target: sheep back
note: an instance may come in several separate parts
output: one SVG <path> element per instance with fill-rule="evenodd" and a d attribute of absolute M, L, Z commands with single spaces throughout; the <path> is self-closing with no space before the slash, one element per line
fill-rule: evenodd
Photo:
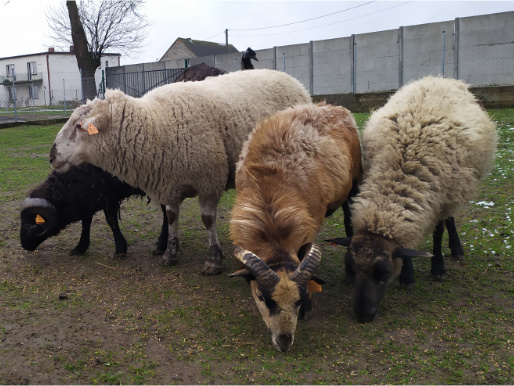
<path fill-rule="evenodd" d="M 105 101 L 95 100 L 89 108 L 85 105 L 85 116 L 92 117 L 108 129 L 103 131 L 99 126 L 100 134 L 86 139 L 87 161 L 102 167 L 126 182 L 145 191 L 153 201 L 164 204 L 187 197 L 215 192 L 220 197 L 225 188 L 233 186 L 235 167 L 243 143 L 252 129 L 259 120 L 289 106 L 310 102 L 309 94 L 301 83 L 284 73 L 270 70 L 258 70 L 243 72 L 237 72 L 196 82 L 174 83 L 157 88 L 137 100 L 117 90 L 107 90 Z"/>
<path fill-rule="evenodd" d="M 452 216 L 460 205 L 468 201 L 475 191 L 479 180 L 487 174 L 493 161 L 496 144 L 496 127 L 468 89 L 468 85 L 460 81 L 435 77 L 426 77 L 401 89 L 391 97 L 387 104 L 372 114 L 362 134 L 362 141 L 364 160 L 364 181 L 352 207 L 353 223 L 356 229 L 365 230 L 397 240 L 403 247 L 413 247 L 434 229 L 436 222 Z"/>
<path fill-rule="evenodd" d="M 236 181 L 237 196 L 233 211 L 230 230 L 233 243 L 251 251 L 267 261 L 276 250 L 284 250 L 294 255 L 303 244 L 313 241 L 328 211 L 333 211 L 345 201 L 352 186 L 352 182 L 361 176 L 361 155 L 356 123 L 349 111 L 342 107 L 322 104 L 295 105 L 264 120 L 254 129 L 245 143 L 237 166 Z"/>

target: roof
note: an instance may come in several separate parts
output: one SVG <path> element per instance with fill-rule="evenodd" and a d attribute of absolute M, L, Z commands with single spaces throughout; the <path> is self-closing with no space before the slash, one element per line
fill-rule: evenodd
<path fill-rule="evenodd" d="M 71 55 L 75 56 L 75 52 L 71 51 L 49 51 L 51 50 L 37 53 L 11 56 L 5 57 L 1 57 L 0 60 L 9 59 L 13 59 L 27 57 L 43 55 Z M 104 53 L 103 56 L 121 56 L 121 54 L 117 53 Z"/>
<path fill-rule="evenodd" d="M 198 57 L 230 53 L 240 52 L 231 44 L 228 45 L 228 51 L 227 53 L 226 45 L 218 43 L 206 41 L 196 40 L 189 38 L 179 38 L 174 42 L 182 41 L 185 46 Z"/>

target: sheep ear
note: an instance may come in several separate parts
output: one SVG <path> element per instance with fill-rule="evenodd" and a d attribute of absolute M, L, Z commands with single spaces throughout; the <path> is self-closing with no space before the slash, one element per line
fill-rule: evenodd
<path fill-rule="evenodd" d="M 341 245 L 348 247 L 350 246 L 352 238 L 350 237 L 340 237 L 342 238 L 337 238 L 324 240 L 327 242 L 336 244 Z"/>
<path fill-rule="evenodd" d="M 433 257 L 433 255 L 429 253 L 425 252 L 421 252 L 416 250 L 404 248 L 399 248 L 394 252 L 393 257 L 398 258 L 406 259 L 407 258 L 426 257 L 429 258 Z"/>

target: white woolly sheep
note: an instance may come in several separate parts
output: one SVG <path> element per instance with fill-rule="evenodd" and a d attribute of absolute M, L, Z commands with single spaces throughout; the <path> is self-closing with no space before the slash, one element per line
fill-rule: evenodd
<path fill-rule="evenodd" d="M 414 281 L 411 257 L 432 256 L 431 276 L 440 281 L 446 274 L 441 248 L 441 237 L 446 223 L 452 240 L 462 252 L 453 220 L 458 207 L 469 200 L 481 179 L 488 173 L 494 158 L 496 143 L 496 127 L 463 82 L 439 77 L 426 77 L 403 88 L 393 95 L 385 106 L 373 113 L 365 127 L 362 137 L 364 164 L 363 182 L 351 208 L 355 235 L 350 239 L 341 239 L 336 241 L 349 247 L 346 258 L 347 274 L 354 275 L 355 287 L 354 310 L 359 321 L 364 322 L 373 321 L 388 284 L 400 273 L 400 283 L 412 286 Z M 412 250 L 433 230 L 434 234 L 433 255 Z"/>
<path fill-rule="evenodd" d="M 232 240 L 237 247 L 235 255 L 247 268 L 230 276 L 244 276 L 249 281 L 255 301 L 267 326 L 270 330 L 272 343 L 277 351 L 287 351 L 292 347 L 298 317 L 306 316 L 312 306 L 308 286 L 309 282 L 324 283 L 313 274 L 321 259 L 321 251 L 313 242 L 327 213 L 331 213 L 346 201 L 353 185 L 357 183 L 361 173 L 361 152 L 355 120 L 347 109 L 337 106 L 308 104 L 286 109 L 261 122 L 251 134 L 243 148 L 236 172 L 236 201 L 233 209 L 230 230 Z"/>
<path fill-rule="evenodd" d="M 310 102 L 309 94 L 301 83 L 285 73 L 271 70 L 256 70 L 237 72 L 207 79 L 201 82 L 189 82 L 169 84 L 153 90 L 138 100 L 115 90 L 107 91 L 105 100 L 97 99 L 77 108 L 57 136 L 50 154 L 50 162 L 57 171 L 65 171 L 72 165 L 89 162 L 109 172 L 124 181 L 145 191 L 153 202 L 166 205 L 169 224 L 168 244 L 162 260 L 163 264 L 172 265 L 177 264 L 179 207 L 182 200 L 188 197 L 198 196 L 201 209 L 202 220 L 207 229 L 209 237 L 209 256 L 203 270 L 204 274 L 216 274 L 222 271 L 221 259 L 223 255 L 216 231 L 216 214 L 218 202 L 224 190 L 234 186 L 235 166 L 243 143 L 254 126 L 262 119 L 278 111 L 297 104 Z"/>

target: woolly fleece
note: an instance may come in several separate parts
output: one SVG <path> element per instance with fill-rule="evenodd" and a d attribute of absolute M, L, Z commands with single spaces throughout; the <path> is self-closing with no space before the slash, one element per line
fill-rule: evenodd
<path fill-rule="evenodd" d="M 402 88 L 392 96 L 386 105 L 373 113 L 365 127 L 362 137 L 364 164 L 364 174 L 363 183 L 352 207 L 352 219 L 356 231 L 368 231 L 398 241 L 402 247 L 413 248 L 427 235 L 433 231 L 437 221 L 453 216 L 460 205 L 467 202 L 474 193 L 478 183 L 489 171 L 494 158 L 497 139 L 496 127 L 463 82 L 455 80 L 436 77 L 426 77 Z"/>

